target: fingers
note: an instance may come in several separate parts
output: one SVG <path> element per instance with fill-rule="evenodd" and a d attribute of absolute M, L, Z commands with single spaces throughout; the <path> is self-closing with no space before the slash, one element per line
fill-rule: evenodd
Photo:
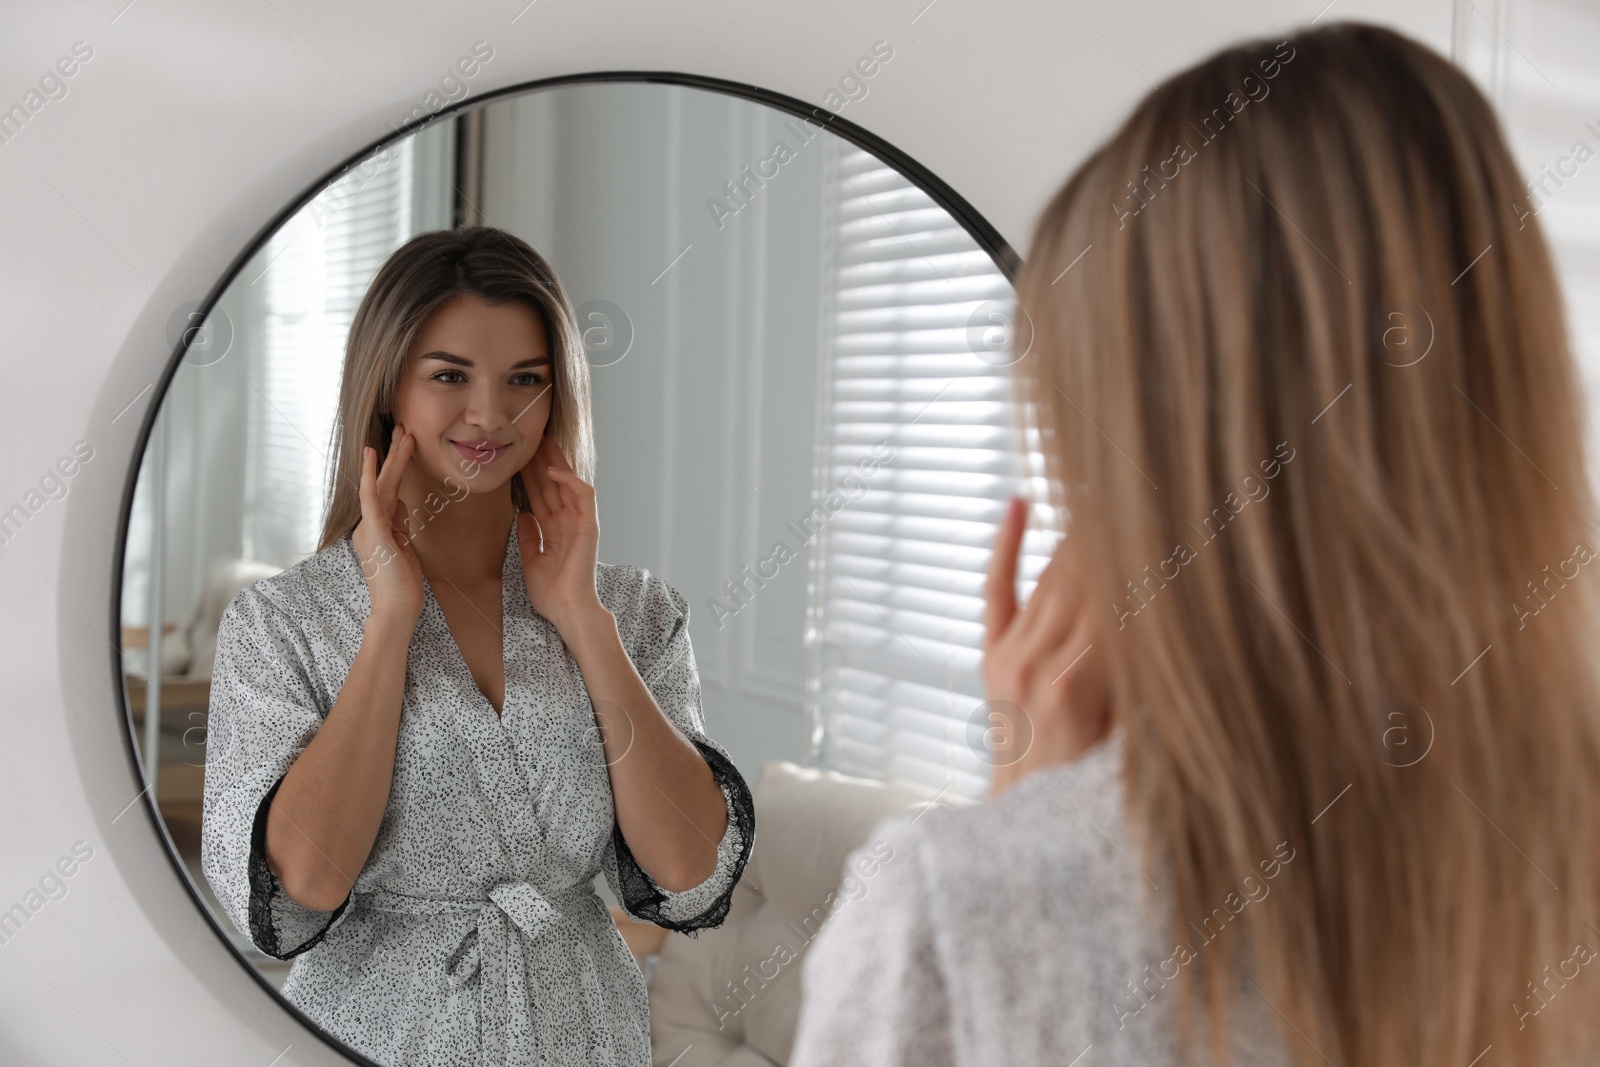
<path fill-rule="evenodd" d="M 410 517 L 404 501 L 396 497 L 390 508 L 389 520 L 392 538 L 397 548 L 407 551 L 410 547 L 411 531 L 409 521 Z"/>
<path fill-rule="evenodd" d="M 555 436 L 547 433 L 540 444 L 548 449 L 548 463 L 554 466 L 560 471 L 575 474 L 574 470 L 568 462 Z"/>
<path fill-rule="evenodd" d="M 355 542 L 362 564 L 363 573 L 370 579 L 376 574 L 375 570 L 369 570 L 369 562 L 365 554 L 363 526 L 368 532 L 377 526 L 380 512 L 376 496 L 376 470 L 377 458 L 376 449 L 366 445 L 362 453 L 362 467 L 358 491 L 361 519 L 357 525 Z"/>
<path fill-rule="evenodd" d="M 575 502 L 569 493 L 563 491 L 563 487 L 555 476 L 555 472 L 550 471 L 546 466 L 542 465 L 537 469 L 537 473 L 547 506 L 554 512 L 566 507 L 575 507 Z"/>
<path fill-rule="evenodd" d="M 1067 623 L 1067 631 L 1056 648 L 1044 657 L 1051 685 L 1069 685 L 1074 694 L 1097 707 L 1104 702 L 1109 673 L 1101 642 L 1101 627 L 1088 609 L 1086 591 L 1074 556 L 1065 556 L 1060 597 L 1071 605 Z"/>
<path fill-rule="evenodd" d="M 994 766 L 991 795 L 1038 767 L 1073 761 L 1110 730 L 1113 714 L 1108 663 L 1099 641 L 1100 628 L 1087 607 L 1087 581 L 1079 562 L 1077 542 L 1060 541 L 1021 610 L 1015 608 L 1014 578 L 1022 543 L 1020 516 L 1011 510 L 998 538 L 990 570 L 988 617 L 997 620 L 1008 607 L 1013 615 L 985 648 L 984 679 L 991 699 L 1002 708 L 1016 739 L 1004 749 L 1013 755 L 1008 764 Z"/>
<path fill-rule="evenodd" d="M 547 475 L 555 487 L 562 506 L 569 509 L 578 510 L 582 506 L 575 486 L 571 485 L 566 479 L 565 473 L 557 469 L 547 470 Z"/>
<path fill-rule="evenodd" d="M 986 580 L 984 621 L 986 629 L 986 643 L 997 641 L 1005 632 L 1016 612 L 1016 566 L 1026 526 L 1028 505 L 1018 497 L 1012 497 L 995 540 Z"/>
<path fill-rule="evenodd" d="M 548 446 L 551 439 L 547 434 L 542 439 L 528 462 L 520 472 L 531 509 L 537 515 L 548 515 L 560 509 L 561 500 L 559 492 L 545 471 L 550 462 L 548 458 Z"/>
<path fill-rule="evenodd" d="M 545 464 L 537 452 L 534 457 L 521 473 L 531 510 L 537 515 L 548 516 L 560 510 L 561 500 L 559 489 L 545 471 Z"/>
<path fill-rule="evenodd" d="M 1041 679 L 1053 686 L 1071 686 L 1074 692 L 1084 692 L 1103 689 L 1107 674 L 1103 652 L 1087 619 L 1080 616 L 1076 618 L 1070 630 L 1058 644 L 1041 658 Z"/>
<path fill-rule="evenodd" d="M 543 509 L 534 509 L 541 514 L 552 514 L 566 508 L 582 511 L 595 495 L 594 488 L 582 480 L 571 467 L 554 436 L 547 434 L 522 473 L 530 502 L 542 501 Z"/>
<path fill-rule="evenodd" d="M 376 511 L 375 487 L 376 483 L 376 450 L 370 446 L 364 446 L 362 456 L 362 462 L 358 493 L 363 519 L 371 517 Z"/>
<path fill-rule="evenodd" d="M 399 485 L 405 468 L 415 448 L 415 437 L 397 425 L 396 432 L 400 435 L 393 440 L 377 479 L 377 495 L 380 504 L 386 507 L 397 498 Z"/>
<path fill-rule="evenodd" d="M 549 472 L 550 477 L 555 480 L 562 492 L 562 498 L 565 505 L 581 512 L 592 507 L 595 494 L 594 488 L 571 472 L 559 470 Z"/>
<path fill-rule="evenodd" d="M 1078 746 L 1084 747 L 1103 736 L 1110 726 L 1112 710 L 1109 668 L 1102 648 L 1086 617 L 1074 629 L 1071 637 L 1046 665 L 1047 681 L 1053 688 L 1062 690 L 1059 697 L 1073 712 L 1075 732 L 1079 735 Z"/>
<path fill-rule="evenodd" d="M 1050 561 L 1041 573 L 1033 591 L 1014 624 L 1017 654 L 1026 662 L 1043 660 L 1055 653 L 1065 641 L 1083 611 L 1081 584 L 1073 568 L 1067 544 L 1064 539 L 1057 547 Z"/>

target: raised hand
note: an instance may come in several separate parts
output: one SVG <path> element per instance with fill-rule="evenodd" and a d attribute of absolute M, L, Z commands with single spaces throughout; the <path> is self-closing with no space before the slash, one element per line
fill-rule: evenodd
<path fill-rule="evenodd" d="M 359 494 L 362 517 L 352 535 L 370 594 L 372 615 L 391 614 L 414 625 L 422 612 L 425 601 L 422 567 L 405 531 L 405 507 L 398 494 L 402 474 L 415 449 L 415 438 L 396 424 L 390 449 L 379 472 L 376 449 L 364 446 Z"/>
<path fill-rule="evenodd" d="M 563 632 L 587 612 L 602 608 L 597 592 L 596 577 L 599 529 L 594 488 L 576 476 L 553 435 L 546 434 L 527 465 L 520 472 L 532 510 L 517 515 L 517 532 L 522 568 L 530 605 Z"/>
<path fill-rule="evenodd" d="M 991 720 L 1000 739 L 992 754 L 991 798 L 1036 769 L 1074 761 L 1110 731 L 1111 705 L 1107 671 L 1073 559 L 1064 538 L 1042 573 L 1026 605 L 1019 612 L 1016 600 L 1016 570 L 1026 524 L 1027 504 L 1014 496 L 998 534 L 986 580 L 985 638 L 983 667 Z"/>

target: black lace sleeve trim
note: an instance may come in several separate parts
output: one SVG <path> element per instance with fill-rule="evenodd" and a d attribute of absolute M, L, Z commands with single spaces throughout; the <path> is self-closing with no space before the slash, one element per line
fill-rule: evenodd
<path fill-rule="evenodd" d="M 690 737 L 711 768 L 720 786 L 727 789 L 732 802 L 732 814 L 740 834 L 740 851 L 728 886 L 711 905 L 693 919 L 682 922 L 665 917 L 660 911 L 667 898 L 639 865 L 625 841 L 619 826 L 614 824 L 613 833 L 619 880 L 626 912 L 643 921 L 694 937 L 696 930 L 720 926 L 728 914 L 732 895 L 746 867 L 755 836 L 755 815 L 752 794 L 746 782 L 731 762 L 719 751 L 696 738 Z"/>
<path fill-rule="evenodd" d="M 281 945 L 272 914 L 273 899 L 279 894 L 287 895 L 266 861 L 265 852 L 265 836 L 268 810 L 283 780 L 280 776 L 259 804 L 253 823 L 248 864 L 249 886 L 249 923 L 252 939 L 263 952 L 277 959 L 289 959 L 310 949 L 320 942 L 334 922 L 351 903 L 349 895 L 330 916 L 320 930 L 299 945 L 285 950 Z"/>

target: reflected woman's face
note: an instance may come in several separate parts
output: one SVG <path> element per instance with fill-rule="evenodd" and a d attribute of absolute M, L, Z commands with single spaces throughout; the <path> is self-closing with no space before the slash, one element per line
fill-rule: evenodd
<path fill-rule="evenodd" d="M 458 487 L 464 482 L 474 494 L 500 489 L 530 461 L 548 424 L 553 399 L 552 372 L 547 337 L 537 311 L 519 301 L 492 305 L 472 295 L 459 295 L 442 304 L 423 325 L 406 357 L 396 395 L 394 419 L 417 439 L 411 466 L 427 480 Z"/>

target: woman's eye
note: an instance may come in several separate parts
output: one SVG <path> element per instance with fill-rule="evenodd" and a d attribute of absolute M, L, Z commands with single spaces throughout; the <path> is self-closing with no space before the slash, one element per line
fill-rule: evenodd
<path fill-rule="evenodd" d="M 464 378 L 463 372 L 456 369 L 446 369 L 431 375 L 429 379 L 446 384 L 456 384 Z M 513 380 L 523 385 L 534 386 L 542 384 L 545 380 L 543 374 L 538 372 L 531 372 L 514 377 Z"/>

